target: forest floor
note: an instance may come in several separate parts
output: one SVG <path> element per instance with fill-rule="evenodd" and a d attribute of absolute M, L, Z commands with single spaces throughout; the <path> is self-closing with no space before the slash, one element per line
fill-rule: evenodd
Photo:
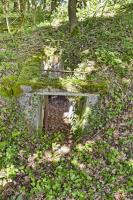
<path fill-rule="evenodd" d="M 91 80 L 103 79 L 108 81 L 108 91 L 101 95 L 98 103 L 88 116 L 89 126 L 87 130 L 83 133 L 79 128 L 71 134 L 67 134 L 62 132 L 57 132 L 48 135 L 40 131 L 31 135 L 28 134 L 20 107 L 16 104 L 15 99 L 6 99 L 6 102 L 1 96 L 0 105 L 0 146 L 1 150 L 0 155 L 0 200 L 73 200 L 133 200 L 133 194 L 133 130 L 132 78 L 133 66 L 133 9 L 130 7 L 117 13 L 112 17 L 107 17 L 89 18 L 79 23 L 80 31 L 73 35 L 68 34 L 68 24 L 63 24 L 57 28 L 49 26 L 40 27 L 17 34 L 13 40 L 7 34 L 0 33 L 0 76 L 5 78 L 0 87 L 1 91 L 6 88 L 6 95 L 10 90 L 16 81 L 23 81 L 27 82 L 32 79 L 35 82 L 37 75 L 34 70 L 35 66 L 33 62 L 32 65 L 25 66 L 26 61 L 41 55 L 45 46 L 51 46 L 62 52 L 61 58 L 64 62 L 64 67 L 72 70 L 82 63 L 93 61 L 96 69 L 91 75 Z M 49 116 L 51 121 L 53 118 Z M 51 104 L 50 109 L 53 109 Z"/>
<path fill-rule="evenodd" d="M 26 134 L 18 132 L 14 132 L 10 135 L 10 139 L 6 136 L 7 140 L 6 151 L 2 151 L 4 166 L 6 163 L 6 168 L 2 168 L 1 173 L 1 179 L 4 186 L 1 191 L 2 196 L 2 200 L 7 199 L 12 197 L 16 198 L 36 200 L 47 199 L 64 199 L 68 200 L 73 199 L 114 199 L 118 200 L 127 199 L 131 200 L 133 198 L 132 193 L 132 165 L 133 139 L 132 130 L 133 132 L 132 124 L 133 114 L 132 110 L 133 106 L 130 101 L 125 106 L 120 114 L 112 120 L 110 120 L 109 126 L 101 130 L 92 136 L 87 135 L 77 140 L 76 139 L 75 135 L 60 132 L 47 135 L 43 133 L 37 134 L 30 136 Z"/>

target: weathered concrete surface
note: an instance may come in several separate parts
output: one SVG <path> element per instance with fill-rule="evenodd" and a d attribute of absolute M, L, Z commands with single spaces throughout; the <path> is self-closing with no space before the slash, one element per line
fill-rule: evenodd
<path fill-rule="evenodd" d="M 92 95 L 94 96 L 91 95 L 87 97 L 86 100 L 85 110 L 83 116 L 83 120 L 82 125 L 83 131 L 86 131 L 89 127 L 89 122 L 88 117 L 90 113 L 91 115 L 92 109 L 93 106 L 94 108 L 97 103 L 99 99 L 99 95 Z"/>
<path fill-rule="evenodd" d="M 43 127 L 43 119 L 44 115 L 43 111 L 44 103 L 44 98 L 42 96 L 32 93 L 32 89 L 30 86 L 23 86 L 20 88 L 22 88 L 24 93 L 23 96 L 19 97 L 19 99 L 18 99 L 21 109 L 24 114 L 25 121 L 28 128 L 31 133 L 35 130 Z M 31 93 L 29 93 L 30 91 Z"/>
<path fill-rule="evenodd" d="M 49 95 L 52 96 L 68 96 L 70 99 L 72 96 L 73 102 L 75 96 L 85 96 L 85 103 L 84 107 L 83 119 L 82 123 L 83 129 L 88 127 L 89 125 L 89 123 L 87 117 L 89 113 L 92 106 L 95 106 L 98 101 L 98 99 L 99 95 L 95 94 L 91 94 L 87 93 L 83 94 L 66 92 L 61 90 L 53 89 L 47 89 L 35 91 L 32 94 L 32 88 L 29 86 L 21 86 L 22 91 L 23 89 L 24 95 L 19 98 L 19 102 L 21 107 L 22 112 L 23 112 L 25 117 L 25 121 L 29 130 L 31 133 L 35 130 L 39 129 L 40 128 L 42 129 L 44 125 L 44 115 L 45 101 L 45 97 Z M 74 106 L 75 102 L 72 106 L 71 102 L 68 111 L 63 115 L 66 116 L 71 121 L 74 115 Z"/>
<path fill-rule="evenodd" d="M 97 94 L 92 94 L 94 95 L 88 94 L 88 96 L 86 100 L 86 106 L 95 106 L 98 101 L 99 95 Z"/>

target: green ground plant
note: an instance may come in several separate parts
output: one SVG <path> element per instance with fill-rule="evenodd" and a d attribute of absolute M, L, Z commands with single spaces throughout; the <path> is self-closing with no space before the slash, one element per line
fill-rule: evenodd
<path fill-rule="evenodd" d="M 64 13 L 61 23 L 56 27 L 52 26 L 52 21 L 55 15 L 59 19 L 61 15 L 59 11 L 50 17 L 47 12 L 45 17 L 40 12 L 37 16 L 37 26 L 31 27 L 31 13 L 27 16 L 28 20 L 24 26 L 24 30 L 16 34 L 13 39 L 6 33 L 0 33 L 0 75 L 2 75 L 0 82 L 0 95 L 5 96 L 0 99 L 4 103 L 0 110 L 0 200 L 19 200 L 30 199 L 34 200 L 39 199 L 55 200 L 60 199 L 91 200 L 98 199 L 102 200 L 133 199 L 133 182 L 132 178 L 133 170 L 133 144 L 132 127 L 133 123 L 132 116 L 132 77 L 133 35 L 133 19 L 132 4 L 129 4 L 113 11 L 115 16 L 110 16 L 84 17 L 79 13 L 79 18 L 81 18 L 78 23 L 79 29 L 75 34 L 71 35 L 68 31 L 68 26 Z M 71 81 L 74 85 L 78 82 L 82 90 L 89 92 L 93 92 L 100 93 L 100 97 L 97 105 L 91 109 L 88 115 L 88 126 L 84 131 L 78 127 L 74 130 L 72 137 L 72 145 L 68 154 L 60 153 L 63 147 L 67 145 L 68 136 L 63 133 L 56 133 L 49 135 L 41 131 L 36 132 L 30 135 L 26 127 L 23 114 L 18 104 L 14 94 L 20 95 L 21 92 L 19 86 L 24 84 L 30 85 L 35 89 L 42 88 L 51 84 L 51 80 L 44 77 L 41 80 L 40 73 L 40 67 L 45 46 L 56 48 L 60 53 L 60 58 L 63 63 L 64 68 L 68 70 L 74 70 L 83 64 L 93 64 L 95 69 L 84 81 L 74 78 L 53 80 L 52 85 L 63 89 L 67 83 Z M 77 110 L 79 118 L 83 118 L 81 110 Z M 3 21 L 3 17 L 0 13 L 0 20 Z M 48 21 L 41 22 L 46 17 Z M 81 98 L 78 103 L 82 105 Z M 5 26 L 0 30 L 5 31 Z"/>

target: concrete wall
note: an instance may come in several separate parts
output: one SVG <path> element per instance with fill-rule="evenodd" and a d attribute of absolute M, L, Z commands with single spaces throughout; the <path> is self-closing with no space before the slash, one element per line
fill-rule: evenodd
<path fill-rule="evenodd" d="M 22 86 L 22 88 L 24 92 L 23 97 L 22 95 L 19 99 L 19 101 L 21 108 L 22 112 L 23 112 L 25 117 L 25 121 L 30 133 L 31 133 L 38 129 L 42 129 L 44 125 L 44 112 L 45 114 L 47 113 L 43 111 L 47 109 L 45 109 L 46 103 L 45 104 L 47 95 L 41 95 L 40 91 L 36 91 L 35 93 L 32 93 L 32 88 L 28 86 Z M 77 115 L 77 124 L 80 120 L 80 126 L 81 125 L 83 129 L 85 129 L 89 126 L 88 117 L 87 117 L 91 111 L 91 107 L 95 106 L 98 100 L 98 95 L 89 95 L 89 93 L 87 97 L 84 97 L 84 102 L 81 106 L 80 110 L 83 111 L 80 119 L 79 119 Z M 75 113 L 74 113 L 76 108 L 74 108 L 74 105 L 75 103 L 71 104 L 70 103 L 70 108 L 68 113 L 67 114 L 69 118 L 70 116 L 71 121 L 73 120 Z M 70 99 L 72 98 L 73 103 L 74 101 L 75 97 L 70 97 Z M 55 90 L 55 93 L 59 93 Z"/>
<path fill-rule="evenodd" d="M 25 93 L 18 99 L 21 109 L 24 114 L 26 126 L 28 127 L 30 133 L 31 133 L 40 128 L 42 129 L 43 125 L 44 111 L 44 97 L 34 93 L 29 93 L 31 92 L 26 90 L 28 89 L 26 88 L 24 89 L 26 93 Z M 27 87 L 26 85 L 25 87 Z"/>

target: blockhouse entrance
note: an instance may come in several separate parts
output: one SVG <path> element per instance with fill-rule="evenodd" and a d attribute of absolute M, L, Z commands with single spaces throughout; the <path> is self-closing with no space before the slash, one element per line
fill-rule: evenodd
<path fill-rule="evenodd" d="M 43 122 L 43 127 L 45 131 L 46 132 L 52 134 L 50 133 L 60 132 L 69 133 L 71 129 L 71 125 L 70 120 L 72 113 L 72 106 L 68 98 L 64 96 L 59 96 L 53 95 L 55 96 L 49 96 L 45 97 L 44 117 Z"/>

